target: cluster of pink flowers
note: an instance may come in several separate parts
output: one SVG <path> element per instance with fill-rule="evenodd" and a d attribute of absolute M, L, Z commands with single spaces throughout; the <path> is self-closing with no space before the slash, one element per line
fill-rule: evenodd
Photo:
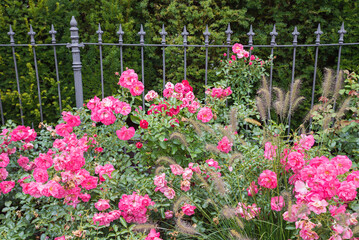
<path fill-rule="evenodd" d="M 163 240 L 160 238 L 160 234 L 158 231 L 157 233 L 155 229 L 151 229 L 150 233 L 149 233 L 145 239 L 146 240 Z"/>
<path fill-rule="evenodd" d="M 107 175 L 111 180 L 112 176 L 111 175 L 114 170 L 115 170 L 112 164 L 105 164 L 104 166 L 98 165 L 95 169 L 95 173 L 99 175 L 100 181 L 103 182 L 105 181 L 105 177 L 104 179 L 103 175 Z"/>
<path fill-rule="evenodd" d="M 301 229 L 300 236 L 304 239 L 319 239 L 318 235 L 314 230 L 316 224 L 309 221 L 309 216 L 312 212 L 316 215 L 324 214 L 329 211 L 334 219 L 332 228 L 335 234 L 329 239 L 350 239 L 353 234 L 349 226 L 357 224 L 357 213 L 351 214 L 346 211 L 346 203 L 350 202 L 356 199 L 357 193 L 357 189 L 359 186 L 359 171 L 354 171 L 348 174 L 353 162 L 346 156 L 338 155 L 330 160 L 324 156 L 309 159 L 306 153 L 314 144 L 314 138 L 310 135 L 301 135 L 301 139 L 294 144 L 293 148 L 284 150 L 281 161 L 284 167 L 287 171 L 291 170 L 294 173 L 289 182 L 294 185 L 296 204 L 292 205 L 291 214 L 288 211 L 283 214 L 283 218 L 287 221 L 296 222 L 296 227 Z M 298 209 L 304 209 L 306 210 L 298 213 Z M 339 222 L 343 225 L 338 224 L 340 219 L 347 219 Z M 333 200 L 337 204 L 332 204 Z"/>
<path fill-rule="evenodd" d="M 136 96 L 141 95 L 144 90 L 144 86 L 142 82 L 138 81 L 138 76 L 133 69 L 128 69 L 122 73 L 119 79 L 118 85 L 119 85 L 130 90 L 130 93 L 134 96 Z"/>
<path fill-rule="evenodd" d="M 271 202 L 271 209 L 275 211 L 281 211 L 282 209 L 285 205 L 284 198 L 281 196 L 275 196 L 277 197 L 272 197 Z"/>
<path fill-rule="evenodd" d="M 0 195 L 9 193 L 13 189 L 15 185 L 15 181 L 5 181 L 9 175 L 6 169 L 10 162 L 9 156 L 15 153 L 17 149 L 15 148 L 9 148 L 9 145 L 14 142 L 19 142 L 24 145 L 19 150 L 28 150 L 33 148 L 33 144 L 30 142 L 36 140 L 37 134 L 34 130 L 29 127 L 22 126 L 18 126 L 12 130 L 7 129 L 3 129 L 0 134 L 0 138 L 2 142 L 0 146 Z M 19 165 L 28 171 L 35 168 L 35 163 L 28 164 L 29 159 L 24 157 L 20 155 L 18 162 Z"/>
<path fill-rule="evenodd" d="M 227 136 L 224 136 L 221 141 L 218 142 L 217 149 L 221 151 L 221 152 L 228 153 L 232 150 L 233 143 L 229 140 Z"/>
<path fill-rule="evenodd" d="M 173 189 L 173 188 L 167 186 L 167 182 L 165 178 L 166 178 L 165 173 L 163 173 L 160 175 L 155 176 L 154 181 L 154 185 L 156 186 L 155 191 L 155 192 L 159 191 L 163 193 L 168 199 L 173 199 L 175 196 L 175 192 Z"/>
<path fill-rule="evenodd" d="M 242 45 L 238 43 L 237 43 L 233 45 L 232 48 L 233 53 L 237 54 L 238 59 L 239 58 L 244 58 L 242 57 L 248 58 L 249 56 L 249 51 L 248 53 L 245 49 L 244 51 L 243 45 Z"/>
<path fill-rule="evenodd" d="M 171 117 L 177 115 L 181 110 L 186 108 L 190 113 L 195 113 L 200 106 L 199 102 L 195 98 L 193 91 L 193 89 L 190 85 L 187 80 L 183 80 L 182 83 L 172 84 L 171 82 L 167 82 L 164 89 L 163 94 L 164 98 L 175 98 L 183 103 L 177 106 L 173 106 L 166 101 L 161 101 L 160 103 L 151 105 L 148 111 L 148 115 L 155 114 L 164 113 Z M 146 96 L 148 95 L 148 99 L 151 100 L 157 97 L 154 91 L 150 91 Z M 178 122 L 178 120 L 174 118 L 174 121 Z"/>
<path fill-rule="evenodd" d="M 118 205 L 120 211 L 121 210 L 122 211 L 122 215 L 126 222 L 130 223 L 134 222 L 135 223 L 143 223 L 147 222 L 147 216 L 146 214 L 149 206 L 153 206 L 155 203 L 151 200 L 147 194 L 144 196 L 139 195 L 135 192 L 134 191 L 132 195 L 125 195 L 127 194 L 122 195 L 122 196 Z"/>
<path fill-rule="evenodd" d="M 60 136 L 64 137 L 69 135 L 73 130 L 73 127 L 79 126 L 81 124 L 80 117 L 75 115 L 73 115 L 69 112 L 62 112 L 63 120 L 67 123 L 62 123 L 57 125 L 55 128 L 56 133 Z"/>
<path fill-rule="evenodd" d="M 243 218 L 247 220 L 250 220 L 254 218 L 259 215 L 260 211 L 261 208 L 257 207 L 255 203 L 254 203 L 251 205 L 247 205 L 244 203 L 239 202 L 237 207 L 236 210 L 236 214 L 238 214 Z"/>
<path fill-rule="evenodd" d="M 205 93 L 213 98 L 222 99 L 226 97 L 227 97 L 232 94 L 232 92 L 231 87 L 226 87 L 228 88 L 223 89 L 220 87 L 217 88 L 207 89 Z"/>
<path fill-rule="evenodd" d="M 98 200 L 95 204 L 95 207 L 100 211 L 104 211 L 108 209 L 109 208 L 110 208 L 109 200 L 103 199 Z"/>
<path fill-rule="evenodd" d="M 107 212 L 95 213 L 92 220 L 93 220 L 94 224 L 99 224 L 99 226 L 109 226 L 111 222 L 112 222 L 120 218 L 122 213 L 121 212 L 120 210 L 112 210 L 114 211 Z"/>
<path fill-rule="evenodd" d="M 116 120 L 116 115 L 115 117 L 114 113 L 117 114 L 128 115 L 131 111 L 131 107 L 128 103 L 124 102 L 122 102 L 118 99 L 117 99 L 112 96 L 107 97 L 101 100 L 97 97 L 96 96 L 87 103 L 87 107 L 91 110 L 91 119 L 95 122 L 100 122 L 104 124 L 105 125 L 109 125 L 113 124 Z"/>

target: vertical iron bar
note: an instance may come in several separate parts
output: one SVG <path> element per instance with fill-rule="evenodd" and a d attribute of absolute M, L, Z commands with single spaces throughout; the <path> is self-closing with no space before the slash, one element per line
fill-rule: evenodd
<path fill-rule="evenodd" d="M 311 110 L 313 109 L 314 101 L 315 87 L 317 71 L 317 65 L 319 49 L 320 41 L 320 35 L 324 33 L 321 31 L 320 24 L 318 24 L 318 27 L 316 32 L 314 33 L 317 35 L 316 38 L 316 46 L 317 44 L 315 51 L 315 57 L 314 70 L 313 83 L 312 88 L 311 105 Z M 310 117 L 310 124 L 309 122 L 310 130 L 312 127 L 312 117 Z"/>
<path fill-rule="evenodd" d="M 3 110 L 2 103 L 2 99 L 1 101 L 2 95 L 0 90 L 0 107 L 1 115 L 2 125 L 4 125 L 5 124 Z"/>
<path fill-rule="evenodd" d="M 42 123 L 43 121 L 42 105 L 41 98 L 41 94 L 39 78 L 38 71 L 37 61 L 35 47 L 35 42 L 34 35 L 36 34 L 33 30 L 32 25 L 30 25 L 30 32 L 28 32 L 28 35 L 30 35 L 31 41 L 31 46 L 33 51 L 34 61 L 35 71 L 37 83 L 38 96 L 40 108 L 40 117 Z"/>
<path fill-rule="evenodd" d="M 162 25 L 162 31 L 160 33 L 161 37 L 162 35 L 162 40 L 161 42 L 163 46 L 162 51 L 163 68 L 163 89 L 165 89 L 165 45 L 166 43 L 165 38 L 167 34 L 167 32 L 165 30 L 164 25 Z"/>
<path fill-rule="evenodd" d="M 208 25 L 206 25 L 206 29 L 204 33 L 203 34 L 205 37 L 205 45 L 206 49 L 205 62 L 205 86 L 207 86 L 207 82 L 208 66 L 208 53 L 209 37 L 210 34 L 208 30 Z"/>
<path fill-rule="evenodd" d="M 226 31 L 225 32 L 227 36 L 226 42 L 228 46 L 229 45 L 231 44 L 231 36 L 233 33 L 233 32 L 230 27 L 230 23 L 228 23 L 228 26 Z M 227 62 L 229 59 L 229 55 L 230 47 L 228 47 L 227 50 Z M 228 100 L 226 97 L 226 107 L 228 107 Z M 228 88 L 228 83 L 227 86 Z"/>
<path fill-rule="evenodd" d="M 56 51 L 56 47 L 55 45 L 53 46 L 54 52 L 54 58 L 55 64 L 56 78 L 58 85 L 58 90 L 59 104 L 60 114 L 62 111 L 62 107 L 61 92 L 59 76 L 58 67 L 57 56 Z M 56 42 L 55 34 L 58 33 L 54 30 L 54 26 L 52 24 L 51 29 L 49 32 L 52 36 L 52 43 L 55 44 Z"/>
<path fill-rule="evenodd" d="M 17 65 L 16 57 L 15 53 L 15 49 L 14 44 L 15 44 L 14 37 L 13 37 L 15 34 L 12 29 L 10 24 L 10 29 L 8 33 L 8 34 L 10 37 L 10 43 L 12 46 L 12 52 L 14 63 L 15 73 L 17 84 L 17 88 L 19 96 L 20 112 L 21 121 L 22 125 L 24 125 L 24 121 L 23 117 L 22 106 L 21 94 L 19 80 Z"/>
<path fill-rule="evenodd" d="M 338 80 L 340 68 L 341 53 L 342 45 L 344 41 L 344 34 L 348 33 L 347 32 L 344 28 L 344 23 L 343 21 L 341 28 L 338 32 L 340 36 L 339 39 L 339 44 L 338 59 L 337 66 L 336 81 L 336 85 Z M 336 98 L 334 98 L 333 110 L 335 111 L 336 105 Z"/>
<path fill-rule="evenodd" d="M 272 32 L 270 32 L 271 38 L 271 57 L 272 63 L 270 67 L 270 79 L 269 90 L 270 100 L 272 97 L 272 86 L 273 70 L 273 60 L 274 60 L 273 56 L 274 52 L 274 48 L 276 45 L 275 39 L 278 34 L 276 31 L 276 29 L 275 24 L 274 24 Z M 270 117 L 270 111 L 268 114 L 268 120 Z"/>
<path fill-rule="evenodd" d="M 184 77 L 185 81 L 187 79 L 186 74 L 187 73 L 186 70 L 187 66 L 186 57 L 186 53 L 187 47 L 186 49 L 187 43 L 187 37 L 189 34 L 186 29 L 186 26 L 184 26 L 183 32 L 181 34 L 183 37 L 184 53 Z"/>
<path fill-rule="evenodd" d="M 143 25 L 141 23 L 141 28 L 139 33 L 137 34 L 140 36 L 141 52 L 141 60 L 142 76 L 142 82 L 145 87 L 144 80 L 144 37 L 146 33 L 143 29 Z M 142 101 L 143 105 L 143 110 L 145 110 L 145 98 L 144 100 L 145 95 L 145 91 L 143 91 Z"/>
<path fill-rule="evenodd" d="M 288 121 L 288 136 L 290 133 L 291 118 L 292 102 L 292 96 L 294 80 L 295 69 L 296 51 L 297 41 L 297 37 L 300 33 L 297 31 L 297 27 L 295 27 L 294 32 L 291 34 L 294 36 L 293 45 L 293 57 L 292 72 L 291 85 L 289 101 Z"/>
<path fill-rule="evenodd" d="M 119 36 L 120 52 L 120 56 L 121 70 L 121 74 L 123 71 L 123 48 L 122 50 L 123 38 L 124 32 L 122 30 L 122 26 L 120 23 L 119 30 L 117 33 Z"/>
<path fill-rule="evenodd" d="M 71 34 L 70 39 L 71 37 L 71 44 L 68 44 L 67 47 L 71 47 L 73 60 L 73 65 L 72 65 L 74 73 L 75 90 L 76 98 L 76 107 L 80 109 L 83 105 L 83 97 L 82 76 L 81 69 L 82 67 L 80 55 L 80 51 L 79 47 L 84 47 L 83 43 L 79 43 L 79 37 L 77 25 L 77 21 L 75 19 L 73 15 L 70 24 L 71 28 L 70 29 Z"/>
<path fill-rule="evenodd" d="M 102 53 L 102 38 L 103 30 L 102 32 L 101 27 L 99 23 L 98 29 L 99 30 L 95 32 L 99 35 L 98 37 L 99 49 L 100 59 L 100 63 L 101 79 L 101 86 L 102 94 L 102 98 L 104 98 L 104 87 L 103 70 Z"/>

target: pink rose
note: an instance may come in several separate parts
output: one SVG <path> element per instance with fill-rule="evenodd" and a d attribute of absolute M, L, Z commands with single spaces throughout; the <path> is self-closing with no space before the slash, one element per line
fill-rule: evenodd
<path fill-rule="evenodd" d="M 258 180 L 258 184 L 266 188 L 273 189 L 277 187 L 277 178 L 276 173 L 269 170 L 264 170 L 260 175 Z"/>
<path fill-rule="evenodd" d="M 197 119 L 202 121 L 203 122 L 208 122 L 213 118 L 213 114 L 210 108 L 206 107 L 202 107 L 204 108 L 200 109 L 197 115 Z"/>
<path fill-rule="evenodd" d="M 119 139 L 122 140 L 128 140 L 132 138 L 135 134 L 135 129 L 133 127 L 129 127 L 128 129 L 124 126 L 120 129 L 122 130 L 117 130 L 116 133 Z"/>
<path fill-rule="evenodd" d="M 224 136 L 226 137 L 223 137 L 221 141 L 218 142 L 217 149 L 221 151 L 221 152 L 228 153 L 230 152 L 233 145 L 233 143 L 229 141 L 228 137 Z"/>
<path fill-rule="evenodd" d="M 193 211 L 197 208 L 196 207 L 189 204 L 183 204 L 185 205 L 181 207 L 182 210 L 184 214 L 190 216 L 194 214 L 195 212 Z"/>
<path fill-rule="evenodd" d="M 271 202 L 271 209 L 275 211 L 281 211 L 282 209 L 285 205 L 284 198 L 281 196 L 275 196 L 277 197 L 272 197 Z"/>
<path fill-rule="evenodd" d="M 110 208 L 109 200 L 101 199 L 99 200 L 95 203 L 95 207 L 100 211 L 103 211 L 108 209 L 109 208 Z"/>

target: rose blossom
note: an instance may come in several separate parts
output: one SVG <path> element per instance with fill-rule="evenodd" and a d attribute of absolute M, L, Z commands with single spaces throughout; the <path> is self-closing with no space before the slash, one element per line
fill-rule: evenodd
<path fill-rule="evenodd" d="M 276 173 L 269 170 L 264 170 L 260 175 L 258 180 L 258 184 L 263 187 L 273 189 L 277 187 L 277 178 Z"/>
<path fill-rule="evenodd" d="M 128 129 L 124 126 L 120 129 L 122 130 L 117 130 L 116 133 L 119 139 L 122 140 L 128 140 L 132 138 L 135 134 L 135 129 L 133 127 L 129 127 Z"/>
<path fill-rule="evenodd" d="M 213 118 L 213 114 L 211 109 L 207 107 L 202 107 L 204 108 L 200 109 L 197 115 L 197 119 L 200 120 L 205 123 L 206 122 L 208 122 Z"/>
<path fill-rule="evenodd" d="M 109 208 L 110 208 L 109 200 L 101 199 L 99 200 L 95 203 L 95 207 L 100 211 L 103 211 L 108 209 Z"/>
<path fill-rule="evenodd" d="M 221 152 L 228 153 L 230 152 L 233 145 L 233 143 L 229 141 L 228 137 L 226 136 L 224 136 L 221 141 L 218 142 L 217 149 L 221 151 Z"/>
<path fill-rule="evenodd" d="M 193 211 L 197 208 L 196 207 L 189 204 L 183 204 L 185 205 L 181 207 L 182 210 L 184 214 L 190 216 L 194 214 L 195 212 Z"/>
<path fill-rule="evenodd" d="M 271 202 L 271 209 L 275 211 L 281 211 L 282 209 L 285 205 L 284 198 L 281 196 L 275 196 L 277 197 L 272 197 Z"/>

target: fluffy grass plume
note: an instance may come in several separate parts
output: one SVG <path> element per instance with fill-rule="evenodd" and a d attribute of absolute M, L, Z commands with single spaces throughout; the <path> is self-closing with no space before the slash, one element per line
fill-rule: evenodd
<path fill-rule="evenodd" d="M 257 109 L 259 113 L 261 118 L 263 121 L 264 123 L 267 119 L 267 116 L 264 102 L 263 101 L 260 97 L 256 97 L 256 99 Z"/>
<path fill-rule="evenodd" d="M 196 171 L 195 174 L 198 179 L 199 179 L 207 190 L 209 189 L 209 185 L 207 181 L 200 175 L 202 174 L 198 174 Z"/>
<path fill-rule="evenodd" d="M 234 160 L 238 159 L 242 159 L 243 157 L 244 156 L 240 153 L 238 152 L 234 152 L 236 153 L 233 153 L 229 159 L 228 163 L 230 167 L 233 163 L 234 161 Z"/>
<path fill-rule="evenodd" d="M 217 149 L 217 146 L 213 144 L 206 144 L 205 149 L 206 150 L 212 152 L 217 153 L 217 154 L 221 152 L 219 151 L 221 150 Z"/>
<path fill-rule="evenodd" d="M 172 158 L 166 156 L 163 156 L 159 157 L 156 161 L 157 164 L 163 163 L 167 163 L 168 165 L 177 164 Z"/>
<path fill-rule="evenodd" d="M 230 111 L 230 117 L 229 115 L 230 121 L 232 132 L 236 132 L 238 127 L 237 111 L 237 109 L 236 108 L 232 108 Z"/>
<path fill-rule="evenodd" d="M 144 223 L 146 224 L 138 224 L 133 227 L 132 230 L 136 232 L 141 232 L 150 231 L 152 229 L 156 229 L 157 227 L 157 225 L 156 224 L 152 224 L 146 223 L 148 224 Z"/>
<path fill-rule="evenodd" d="M 182 203 L 188 201 L 192 201 L 185 195 L 183 195 L 177 199 L 174 203 L 173 208 L 173 212 L 176 213 L 177 213 L 180 208 L 180 207 Z"/>
<path fill-rule="evenodd" d="M 179 216 L 176 221 L 176 225 L 179 231 L 180 232 L 184 234 L 190 235 L 194 235 L 198 234 L 198 233 L 194 227 L 187 222 L 182 220 L 182 216 Z"/>
<path fill-rule="evenodd" d="M 177 132 L 175 132 L 171 134 L 169 138 L 170 140 L 174 139 L 178 139 L 185 147 L 188 147 L 188 143 L 185 136 L 181 133 Z"/>
<path fill-rule="evenodd" d="M 324 81 L 323 79 L 322 88 L 322 96 L 328 98 L 328 97 L 331 93 L 333 84 L 333 70 L 331 69 L 325 68 Z"/>
<path fill-rule="evenodd" d="M 197 135 L 202 136 L 202 134 L 201 125 L 196 121 L 192 119 L 186 119 L 186 121 L 190 123 L 197 134 Z"/>
<path fill-rule="evenodd" d="M 221 214 L 224 218 L 229 219 L 236 217 L 236 208 L 232 208 L 227 206 L 226 204 L 222 209 L 221 212 Z"/>
<path fill-rule="evenodd" d="M 161 166 L 157 167 L 155 171 L 155 175 L 158 175 L 167 168 L 163 167 L 165 166 Z"/>
<path fill-rule="evenodd" d="M 262 126 L 262 124 L 256 120 L 251 118 L 245 118 L 244 121 L 250 123 L 254 125 L 261 126 Z"/>
<path fill-rule="evenodd" d="M 336 120 L 340 120 L 344 115 L 346 111 L 350 105 L 351 97 L 349 97 L 345 99 L 338 111 L 336 115 Z"/>

